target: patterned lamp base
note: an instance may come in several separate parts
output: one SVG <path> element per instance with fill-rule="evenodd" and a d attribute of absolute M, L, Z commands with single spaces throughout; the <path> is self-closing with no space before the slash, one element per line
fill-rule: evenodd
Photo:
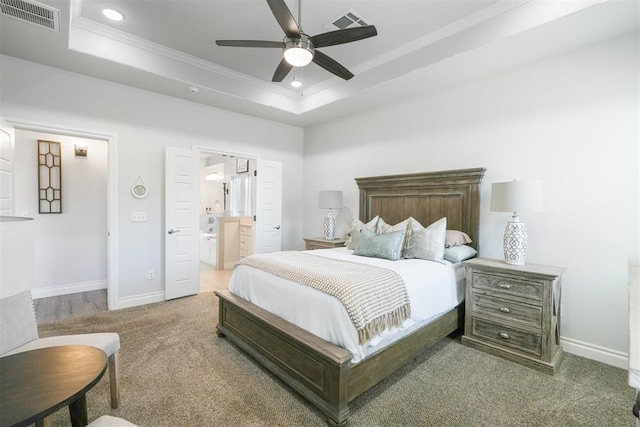
<path fill-rule="evenodd" d="M 525 265 L 525 262 L 527 254 L 527 232 L 525 224 L 519 221 L 518 217 L 514 215 L 511 221 L 508 222 L 505 230 L 503 243 L 504 247 L 504 256 L 507 264 L 516 265 Z"/>
<path fill-rule="evenodd" d="M 324 220 L 324 238 L 327 240 L 331 240 L 335 239 L 336 219 L 331 209 L 330 209 L 326 216 Z"/>

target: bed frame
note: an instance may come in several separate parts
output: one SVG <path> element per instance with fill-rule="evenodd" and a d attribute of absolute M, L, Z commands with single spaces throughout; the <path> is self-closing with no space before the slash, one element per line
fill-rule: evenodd
<path fill-rule="evenodd" d="M 417 330 L 393 344 L 369 356 L 358 363 L 350 363 L 353 355 L 348 351 L 324 340 L 226 291 L 216 291 L 219 301 L 219 320 L 217 334 L 228 338 L 326 414 L 330 425 L 346 425 L 349 415 L 349 403 L 444 337 L 461 328 L 464 322 L 463 303 L 431 323 Z M 472 245 L 477 249 L 479 226 L 479 203 L 480 185 L 485 168 L 469 169 L 363 178 L 356 179 L 360 192 L 360 220 L 366 222 L 378 214 L 389 224 L 394 224 L 412 216 L 426 226 L 446 215 L 449 228 L 465 231 L 473 241 Z"/>

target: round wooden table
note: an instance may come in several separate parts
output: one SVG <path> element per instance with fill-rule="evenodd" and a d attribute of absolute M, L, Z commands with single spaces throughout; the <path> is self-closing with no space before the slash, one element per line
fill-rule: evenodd
<path fill-rule="evenodd" d="M 88 422 L 85 393 L 95 385 L 103 375 L 107 366 L 107 357 L 102 350 L 87 346 L 59 346 L 28 351 L 0 358 L 0 426 L 25 426 L 41 420 L 55 412 L 62 407 L 68 405 L 72 426 L 86 426 Z"/>

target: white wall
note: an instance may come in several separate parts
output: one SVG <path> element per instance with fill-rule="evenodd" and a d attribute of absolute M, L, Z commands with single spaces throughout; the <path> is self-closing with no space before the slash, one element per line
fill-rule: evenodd
<path fill-rule="evenodd" d="M 2 55 L 0 62 L 1 72 L 0 86 L 1 116 L 114 135 L 117 142 L 117 258 L 117 295 L 119 307 L 142 304 L 164 299 L 164 153 L 167 146 L 190 148 L 194 145 L 211 147 L 221 151 L 252 154 L 264 159 L 283 162 L 283 213 L 282 248 L 296 248 L 302 246 L 302 208 L 299 201 L 302 197 L 302 156 L 303 130 L 298 128 L 173 98 L 40 65 Z M 149 194 L 144 200 L 131 197 L 130 188 L 140 176 L 148 188 Z M 131 211 L 146 211 L 148 222 L 130 223 Z M 147 280 L 147 272 L 150 268 L 156 271 L 155 280 Z"/>
<path fill-rule="evenodd" d="M 36 298 L 107 288 L 107 142 L 67 136 L 32 132 L 17 129 L 15 135 L 15 157 L 16 213 L 34 218 L 34 274 L 32 295 Z M 37 140 L 61 142 L 62 214 L 38 214 Z M 75 157 L 74 144 L 87 145 L 87 157 Z"/>
<path fill-rule="evenodd" d="M 638 98 L 639 89 L 638 34 L 630 36 L 574 51 L 449 90 L 423 96 L 381 109 L 305 129 L 305 236 L 321 235 L 324 212 L 317 208 L 317 191 L 324 189 L 343 189 L 346 208 L 340 212 L 340 232 L 344 233 L 351 215 L 358 216 L 358 193 L 354 178 L 380 175 L 476 167 L 487 167 L 481 190 L 480 254 L 485 257 L 502 258 L 502 233 L 510 214 L 489 212 L 490 183 L 518 178 L 543 180 L 545 212 L 520 214 L 529 231 L 529 262 L 567 267 L 563 285 L 563 307 L 561 331 L 565 350 L 626 367 L 627 346 L 627 261 L 640 259 L 639 247 Z"/>

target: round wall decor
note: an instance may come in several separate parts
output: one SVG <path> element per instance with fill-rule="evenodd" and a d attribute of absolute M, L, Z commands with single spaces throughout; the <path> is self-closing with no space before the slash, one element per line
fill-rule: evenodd
<path fill-rule="evenodd" d="M 134 197 L 139 198 L 143 198 L 147 196 L 148 192 L 146 185 L 144 183 L 140 177 L 139 176 L 136 182 L 131 188 L 131 193 Z"/>

